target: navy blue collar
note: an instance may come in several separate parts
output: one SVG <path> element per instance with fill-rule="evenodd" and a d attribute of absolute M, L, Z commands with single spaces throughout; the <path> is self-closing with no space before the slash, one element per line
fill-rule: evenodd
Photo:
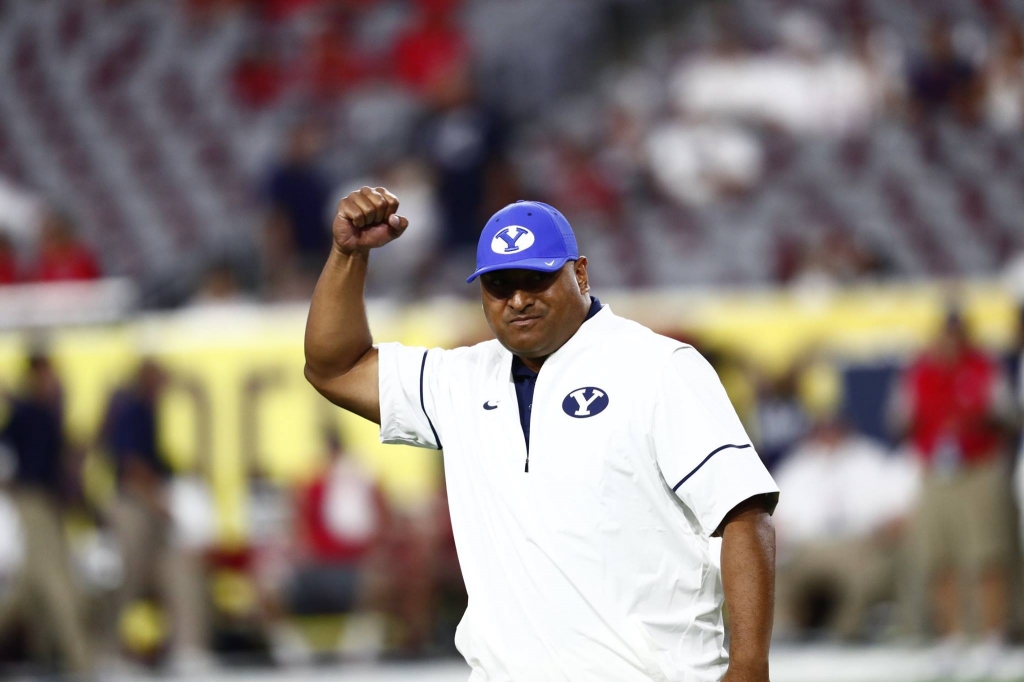
<path fill-rule="evenodd" d="M 513 377 L 530 378 L 536 378 L 537 373 L 530 369 L 518 356 L 514 356 L 512 364 L 511 373 Z M 596 315 L 601 310 L 602 305 L 598 298 L 591 296 L 591 305 L 586 317 L 584 323 Z"/>

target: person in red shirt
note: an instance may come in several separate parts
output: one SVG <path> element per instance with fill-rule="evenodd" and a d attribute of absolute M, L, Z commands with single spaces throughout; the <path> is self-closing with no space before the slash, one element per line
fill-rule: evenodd
<path fill-rule="evenodd" d="M 352 41 L 345 38 L 352 35 L 351 16 L 344 12 L 338 11 L 321 31 L 313 37 L 308 49 L 306 69 L 309 87 L 314 96 L 322 101 L 329 101 L 340 96 L 347 90 L 359 84 L 372 70 L 370 65 L 362 55 L 352 47 Z"/>
<path fill-rule="evenodd" d="M 973 664 L 984 668 L 993 665 L 1007 628 L 1008 572 L 1012 506 L 1008 481 L 1008 427 L 1015 419 L 1012 392 L 1001 367 L 971 343 L 960 311 L 951 310 L 936 341 L 913 362 L 903 376 L 893 400 L 891 416 L 920 459 L 924 475 L 912 531 L 913 555 L 923 584 L 933 594 L 939 633 L 945 636 L 950 659 L 974 659 Z M 958 652 L 965 632 L 960 589 L 970 586 L 970 601 L 978 605 L 979 626 L 987 638 L 968 658 Z"/>
<path fill-rule="evenodd" d="M 457 21 L 458 0 L 418 0 L 419 17 L 416 23 L 397 40 L 393 52 L 393 60 L 395 71 L 401 82 L 422 96 L 439 80 L 460 69 L 468 61 L 470 54 L 468 41 Z"/>
<path fill-rule="evenodd" d="M 236 100 L 245 107 L 254 110 L 267 108 L 277 102 L 284 87 L 285 75 L 270 45 L 260 43 L 254 45 L 243 54 L 233 69 L 231 76 L 231 83 Z"/>
<path fill-rule="evenodd" d="M 89 248 L 76 236 L 71 223 L 68 218 L 56 212 L 50 212 L 43 221 L 41 236 L 35 262 L 30 279 L 37 282 L 81 281 L 101 278 L 101 270 L 95 257 Z"/>
<path fill-rule="evenodd" d="M 284 602 L 291 613 L 302 616 L 325 615 L 367 610 L 391 614 L 403 626 L 393 639 L 400 653 L 411 655 L 423 653 L 430 644 L 434 573 L 431 557 L 432 538 L 419 517 L 405 517 L 392 514 L 380 488 L 371 474 L 357 459 L 349 454 L 338 436 L 332 432 L 327 439 L 327 456 L 324 466 L 312 480 L 298 492 L 296 508 L 297 566 L 284 595 Z"/>
<path fill-rule="evenodd" d="M 335 436 L 329 439 L 328 457 L 324 467 L 300 493 L 298 503 L 298 536 L 305 555 L 310 564 L 348 566 L 356 566 L 369 557 L 383 534 L 388 514 L 387 506 L 379 488 L 369 472 L 354 458 L 349 455 Z"/>
<path fill-rule="evenodd" d="M 391 591 L 392 579 L 386 559 L 386 530 L 389 525 L 387 507 L 376 482 L 356 458 L 349 456 L 338 437 L 331 433 L 327 439 L 327 453 L 323 465 L 312 479 L 297 490 L 294 509 L 293 566 L 278 598 L 285 612 L 301 617 L 338 615 L 356 612 L 388 610 L 381 604 Z M 272 636 L 283 660 L 308 656 L 308 644 L 284 621 L 279 619 Z"/>
<path fill-rule="evenodd" d="M 19 281 L 17 261 L 17 255 L 12 242 L 8 236 L 0 231 L 0 286 L 10 284 L 14 284 Z"/>

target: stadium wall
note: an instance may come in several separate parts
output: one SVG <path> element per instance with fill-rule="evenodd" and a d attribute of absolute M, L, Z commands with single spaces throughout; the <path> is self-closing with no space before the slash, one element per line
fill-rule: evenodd
<path fill-rule="evenodd" d="M 73 443 L 90 451 L 85 475 L 90 493 L 102 499 L 113 483 L 94 445 L 108 395 L 130 373 L 141 355 L 153 356 L 173 372 L 175 379 L 162 404 L 161 440 L 167 457 L 178 470 L 204 473 L 211 485 L 218 511 L 217 536 L 226 544 L 245 538 L 247 478 L 257 472 L 280 481 L 298 481 L 311 472 L 319 459 L 324 426 L 341 428 L 347 443 L 377 472 L 388 495 L 398 505 L 409 509 L 428 502 L 437 482 L 440 461 L 432 452 L 379 444 L 375 426 L 330 407 L 303 379 L 302 339 L 306 306 L 244 306 L 191 308 L 107 324 L 0 333 L 0 386 L 16 387 L 27 347 L 41 342 L 49 346 L 65 385 L 67 428 Z M 1008 350 L 1016 336 L 1016 302 L 994 280 L 900 286 L 868 287 L 832 292 L 682 291 L 635 294 L 612 293 L 602 298 L 616 313 L 639 320 L 657 330 L 695 339 L 701 349 L 732 353 L 772 372 L 815 353 L 824 353 L 850 364 L 893 363 L 925 344 L 943 317 L 945 306 L 953 295 L 961 303 L 976 338 L 992 350 Z M 382 302 L 370 305 L 371 320 L 377 341 L 397 340 L 416 345 L 456 346 L 489 337 L 477 303 L 438 301 L 405 308 Z"/>

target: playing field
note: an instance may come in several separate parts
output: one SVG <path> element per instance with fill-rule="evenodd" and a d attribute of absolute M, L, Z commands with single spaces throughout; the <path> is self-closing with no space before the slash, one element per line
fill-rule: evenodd
<path fill-rule="evenodd" d="M 880 647 L 862 648 L 810 647 L 780 649 L 772 654 L 772 682 L 922 682 L 934 680 L 930 675 L 933 652 L 927 649 L 884 648 Z M 197 682 L 228 682 L 238 680 L 258 682 L 322 682 L 341 680 L 348 682 L 465 682 L 468 676 L 468 668 L 460 662 L 441 662 L 394 664 L 356 664 L 318 667 L 304 670 L 284 672 L 244 669 L 220 672 L 210 675 L 188 677 Z M 1002 662 L 1000 680 L 1024 681 L 1024 648 L 1017 648 Z M 164 680 L 168 677 L 154 678 Z"/>

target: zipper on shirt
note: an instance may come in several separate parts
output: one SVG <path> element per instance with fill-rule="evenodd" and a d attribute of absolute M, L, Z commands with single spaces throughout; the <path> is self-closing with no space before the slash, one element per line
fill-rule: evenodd
<path fill-rule="evenodd" d="M 526 447 L 526 456 L 525 460 L 524 473 L 529 473 L 529 459 L 530 453 L 529 442 L 525 443 Z M 532 401 L 528 407 L 529 414 L 528 419 L 530 426 L 531 434 L 532 436 Z M 534 395 L 535 398 L 535 392 Z"/>
<path fill-rule="evenodd" d="M 534 432 L 534 403 L 530 402 L 528 407 L 525 409 L 529 411 L 529 429 L 530 433 Z M 522 469 L 522 473 L 529 473 L 529 443 L 526 442 L 526 464 Z M 533 390 L 537 391 L 537 386 L 535 385 Z"/>

